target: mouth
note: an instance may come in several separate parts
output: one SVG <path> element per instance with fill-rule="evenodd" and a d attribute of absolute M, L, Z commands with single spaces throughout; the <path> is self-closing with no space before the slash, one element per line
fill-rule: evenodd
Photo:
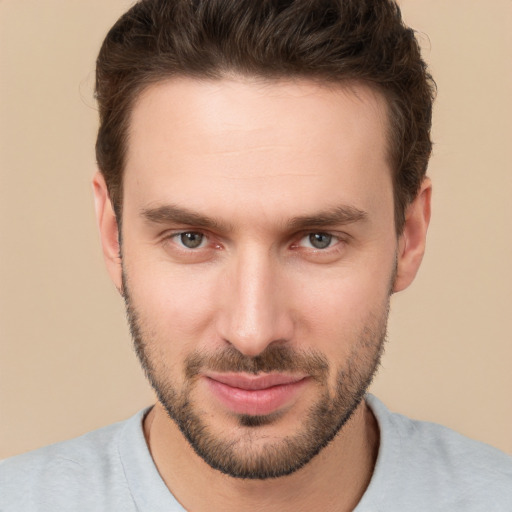
<path fill-rule="evenodd" d="M 204 379 L 212 395 L 225 407 L 230 411 L 236 414 L 253 415 L 258 416 L 272 414 L 289 405 L 296 399 L 300 391 L 306 384 L 309 379 L 306 375 L 275 373 L 256 375 L 240 373 L 212 373 L 204 373 Z"/>

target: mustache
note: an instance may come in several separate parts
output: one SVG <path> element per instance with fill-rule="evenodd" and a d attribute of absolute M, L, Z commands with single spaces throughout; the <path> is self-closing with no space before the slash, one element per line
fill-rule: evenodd
<path fill-rule="evenodd" d="M 299 352 L 283 345 L 269 345 L 262 353 L 254 357 L 244 355 L 232 346 L 215 353 L 194 352 L 185 359 L 185 374 L 187 378 L 193 379 L 206 370 L 218 372 L 231 372 L 255 374 L 261 373 L 282 372 L 303 373 L 320 381 L 325 380 L 329 369 L 327 358 L 321 353 L 314 351 Z"/>

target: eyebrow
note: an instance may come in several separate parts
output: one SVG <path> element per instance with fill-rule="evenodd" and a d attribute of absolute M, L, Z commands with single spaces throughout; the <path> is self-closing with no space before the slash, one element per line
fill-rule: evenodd
<path fill-rule="evenodd" d="M 315 214 L 295 217 L 289 220 L 287 224 L 290 230 L 300 230 L 313 227 L 323 227 L 339 225 L 345 225 L 367 220 L 368 216 L 367 212 L 353 206 L 347 205 L 332 208 Z"/>
<path fill-rule="evenodd" d="M 140 213 L 148 222 L 159 224 L 176 224 L 187 225 L 205 229 L 222 231 L 226 232 L 232 230 L 232 225 L 223 222 L 215 218 L 209 217 L 176 205 L 169 204 L 151 208 L 143 208 Z M 316 227 L 315 228 L 339 225 L 345 225 L 366 220 L 368 216 L 367 212 L 352 206 L 344 205 L 325 210 L 314 214 L 294 217 L 286 222 L 287 229 L 293 231 Z"/>
<path fill-rule="evenodd" d="M 160 224 L 168 224 L 172 223 L 184 225 L 188 225 L 200 228 L 225 231 L 229 231 L 230 226 L 214 218 L 209 217 L 176 205 L 168 204 L 153 208 L 145 208 L 141 210 L 141 215 L 149 222 Z"/>

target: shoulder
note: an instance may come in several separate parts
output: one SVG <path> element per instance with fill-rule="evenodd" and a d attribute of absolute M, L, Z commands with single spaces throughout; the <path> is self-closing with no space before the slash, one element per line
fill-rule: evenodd
<path fill-rule="evenodd" d="M 124 492 L 123 468 L 118 451 L 118 439 L 124 430 L 141 422 L 143 411 L 129 420 L 111 425 L 89 433 L 75 439 L 55 444 L 24 454 L 0 461 L 0 511 L 5 512 L 19 510 L 29 511 L 64 510 L 71 503 L 79 503 L 75 510 L 97 510 L 108 509 L 102 505 L 102 501 L 121 498 Z"/>
<path fill-rule="evenodd" d="M 434 423 L 412 420 L 402 415 L 389 412 L 381 402 L 371 396 L 366 400 L 377 419 L 381 433 L 381 447 L 375 471 L 377 480 L 387 488 L 382 490 L 388 498 L 411 504 L 425 503 L 424 510 L 504 511 L 512 509 L 512 457 L 486 444 L 472 440 L 450 429 Z"/>

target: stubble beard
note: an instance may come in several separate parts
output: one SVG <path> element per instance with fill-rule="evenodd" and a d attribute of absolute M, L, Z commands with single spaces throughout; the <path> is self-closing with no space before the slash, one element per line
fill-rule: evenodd
<path fill-rule="evenodd" d="M 153 340 L 148 335 L 130 297 L 126 277 L 123 273 L 123 292 L 128 320 L 135 350 L 143 369 L 159 400 L 196 453 L 211 467 L 234 478 L 255 479 L 275 478 L 292 474 L 304 466 L 334 439 L 361 403 L 379 367 L 386 339 L 389 300 L 378 314 L 372 313 L 360 331 L 345 365 L 337 370 L 335 391 L 330 393 L 327 380 L 330 370 L 329 362 L 323 354 L 315 351 L 299 352 L 281 344 L 269 345 L 264 352 L 253 358 L 242 354 L 232 346 L 213 354 L 193 353 L 186 358 L 184 366 L 184 384 L 180 389 L 169 379 L 169 373 L 152 353 Z M 287 372 L 301 372 L 310 376 L 321 391 L 318 400 L 309 408 L 301 427 L 296 433 L 273 442 L 257 443 L 258 450 L 250 449 L 259 428 L 279 421 L 280 413 L 261 416 L 241 414 L 237 416 L 240 433 L 238 437 L 217 435 L 194 404 L 193 392 L 200 373 L 206 370 L 254 373 Z"/>

